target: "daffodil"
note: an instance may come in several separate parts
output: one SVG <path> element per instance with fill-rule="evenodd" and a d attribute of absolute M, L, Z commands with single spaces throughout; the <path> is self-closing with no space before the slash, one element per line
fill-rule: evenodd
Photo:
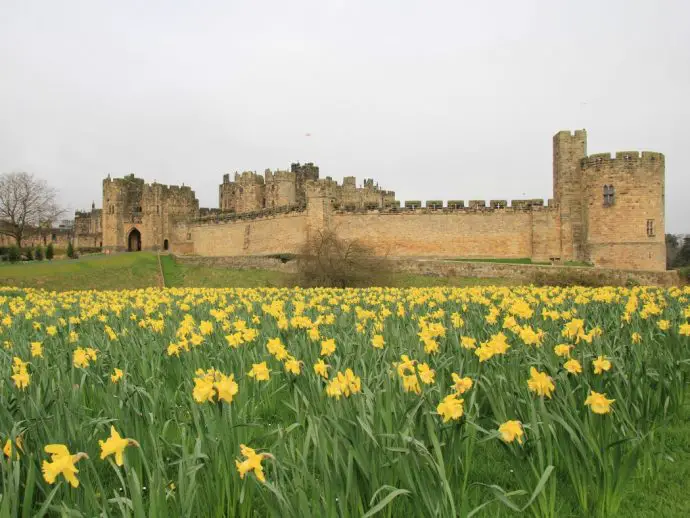
<path fill-rule="evenodd" d="M 30 346 L 31 348 L 31 356 L 34 357 L 43 357 L 43 350 L 41 342 L 31 342 Z"/>
<path fill-rule="evenodd" d="M 329 356 L 335 352 L 336 348 L 335 340 L 331 338 L 321 342 L 321 349 L 320 356 Z"/>
<path fill-rule="evenodd" d="M 516 440 L 522 445 L 524 432 L 521 422 L 516 420 L 509 420 L 500 425 L 499 432 L 503 441 L 510 443 Z"/>
<path fill-rule="evenodd" d="M 467 349 L 475 349 L 476 347 L 476 339 L 468 336 L 462 336 L 460 340 L 460 344 L 462 348 Z"/>
<path fill-rule="evenodd" d="M 551 398 L 552 394 L 555 390 L 555 386 L 551 377 L 547 374 L 543 372 L 539 372 L 536 368 L 532 367 L 530 369 L 530 378 L 528 381 L 528 389 L 540 396 L 544 396 Z"/>
<path fill-rule="evenodd" d="M 270 372 L 266 363 L 267 362 L 260 362 L 262 363 L 252 365 L 252 369 L 248 372 L 248 376 L 255 379 L 257 381 L 268 381 L 270 378 Z"/>
<path fill-rule="evenodd" d="M 22 441 L 22 436 L 18 435 L 15 439 L 15 443 L 13 447 L 12 440 L 8 438 L 3 448 L 3 454 L 8 458 L 12 458 L 19 461 L 20 457 L 19 451 L 23 452 Z"/>
<path fill-rule="evenodd" d="M 80 459 L 88 459 L 88 455 L 82 452 L 72 455 L 64 444 L 51 444 L 44 447 L 45 451 L 51 455 L 51 461 L 44 460 L 42 464 L 42 471 L 44 479 L 48 484 L 53 484 L 61 473 L 67 481 L 75 488 L 79 486 L 79 481 L 76 476 L 78 472 L 75 465 Z"/>
<path fill-rule="evenodd" d="M 606 394 L 598 393 L 594 391 L 590 391 L 590 393 L 585 402 L 585 405 L 589 406 L 593 413 L 600 414 L 608 414 L 611 410 L 611 406 L 615 401 L 615 399 L 607 399 Z"/>
<path fill-rule="evenodd" d="M 571 359 L 564 363 L 563 367 L 571 374 L 577 375 L 581 373 L 583 369 L 579 361 L 578 361 L 574 359 Z"/>
<path fill-rule="evenodd" d="M 286 371 L 292 374 L 296 375 L 300 374 L 302 362 L 297 360 L 292 357 L 288 357 L 287 361 L 283 364 Z"/>
<path fill-rule="evenodd" d="M 327 369 L 330 367 L 321 359 L 320 359 L 314 364 L 313 368 L 315 373 L 325 379 L 328 379 L 328 374 Z"/>
<path fill-rule="evenodd" d="M 265 476 L 261 462 L 267 455 L 263 453 L 258 453 L 253 449 L 243 444 L 240 447 L 240 451 L 244 459 L 236 459 L 235 463 L 241 479 L 244 479 L 246 474 L 253 471 L 257 479 L 261 482 L 265 482 Z"/>
<path fill-rule="evenodd" d="M 123 372 L 122 370 L 118 368 L 114 368 L 114 370 L 113 375 L 112 373 L 110 377 L 112 383 L 116 383 L 120 380 L 121 380 L 123 376 Z"/>
<path fill-rule="evenodd" d="M 458 420 L 464 415 L 463 399 L 459 399 L 455 393 L 453 393 L 445 397 L 437 407 L 437 413 L 442 417 L 444 424 L 450 420 Z"/>
<path fill-rule="evenodd" d="M 457 394 L 462 394 L 472 388 L 473 384 L 473 380 L 468 377 L 460 377 L 457 373 L 452 373 L 451 376 L 453 383 L 451 387 Z"/>
<path fill-rule="evenodd" d="M 603 356 L 599 356 L 593 361 L 594 373 L 597 374 L 601 374 L 605 371 L 609 371 L 611 368 L 611 362 Z"/>
<path fill-rule="evenodd" d="M 568 357 L 573 346 L 572 345 L 564 344 L 559 344 L 554 347 L 554 352 L 557 356 L 562 357 Z"/>
<path fill-rule="evenodd" d="M 127 446 L 134 446 L 139 447 L 139 443 L 132 439 L 122 438 L 113 426 L 111 426 L 111 434 L 109 438 L 104 441 L 99 439 L 99 445 L 101 449 L 100 459 L 102 460 L 111 455 L 115 455 L 115 462 L 117 466 L 122 466 L 124 461 L 123 459 L 124 451 Z"/>
<path fill-rule="evenodd" d="M 416 374 L 409 375 L 404 375 L 402 378 L 403 384 L 403 388 L 405 392 L 413 392 L 417 394 L 421 394 L 421 389 L 418 378 Z"/>
<path fill-rule="evenodd" d="M 373 336 L 371 343 L 374 348 L 381 349 L 384 347 L 385 343 L 383 336 L 379 334 L 377 334 Z"/>
<path fill-rule="evenodd" d="M 420 363 L 417 367 L 420 379 L 425 384 L 430 384 L 434 383 L 435 371 L 429 367 L 426 363 Z"/>

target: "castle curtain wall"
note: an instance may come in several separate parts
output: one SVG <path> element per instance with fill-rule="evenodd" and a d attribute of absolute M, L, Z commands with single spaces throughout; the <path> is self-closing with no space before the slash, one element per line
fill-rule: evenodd
<path fill-rule="evenodd" d="M 450 213 L 369 213 L 365 214 L 333 213 L 327 218 L 316 218 L 314 211 L 258 219 L 216 223 L 212 222 L 180 224 L 175 231 L 171 249 L 175 253 L 208 256 L 230 256 L 296 253 L 304 243 L 309 230 L 317 230 L 329 224 L 342 239 L 356 239 L 373 248 L 380 255 L 419 257 L 531 258 L 535 260 L 548 260 L 558 256 L 560 231 L 557 211 L 549 209 L 516 210 L 508 209 Z"/>
<path fill-rule="evenodd" d="M 365 244 L 374 248 L 378 254 L 394 256 L 427 257 L 523 258 L 532 256 L 532 216 L 530 212 L 504 209 L 495 211 L 477 212 L 438 213 L 346 214 L 335 214 L 332 218 L 332 224 L 338 236 L 347 239 L 358 239 Z"/>
<path fill-rule="evenodd" d="M 225 256 L 258 255 L 280 253 L 296 253 L 305 241 L 307 234 L 307 214 L 303 213 L 293 214 L 249 220 L 242 220 L 231 222 L 210 222 L 182 225 L 176 233 L 177 241 L 172 243 L 172 253 L 192 253 L 204 256 Z M 186 239 L 189 235 L 190 240 Z"/>

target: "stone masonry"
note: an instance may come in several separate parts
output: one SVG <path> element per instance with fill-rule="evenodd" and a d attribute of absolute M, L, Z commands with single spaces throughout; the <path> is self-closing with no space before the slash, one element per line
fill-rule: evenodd
<path fill-rule="evenodd" d="M 557 264 L 571 261 L 588 262 L 601 267 L 659 271 L 665 269 L 664 186 L 665 162 L 663 153 L 630 151 L 587 156 L 587 136 L 585 130 L 558 132 L 553 138 L 553 198 L 546 203 L 539 199 L 511 200 L 461 200 L 454 197 L 444 205 L 443 200 L 417 201 L 398 202 L 393 191 L 383 190 L 370 178 L 358 187 L 354 177 L 346 177 L 341 185 L 329 177 L 319 178 L 319 168 L 313 164 L 292 164 L 289 170 L 266 170 L 262 176 L 250 171 L 224 176 L 219 188 L 219 208 L 201 210 L 192 188 L 149 184 L 133 175 L 103 181 L 103 208 L 75 214 L 75 241 L 89 246 L 101 242 L 105 251 L 170 249 L 173 253 L 211 257 L 265 255 L 297 252 L 312 233 L 330 227 L 344 238 L 355 239 L 374 248 L 378 253 L 398 257 L 453 258 L 525 258 Z"/>

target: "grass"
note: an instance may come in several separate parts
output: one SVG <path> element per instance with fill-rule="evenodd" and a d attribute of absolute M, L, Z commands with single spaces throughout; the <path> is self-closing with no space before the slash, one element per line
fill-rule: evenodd
<path fill-rule="evenodd" d="M 242 270 L 216 267 L 211 267 L 195 265 L 187 265 L 176 262 L 173 257 L 166 255 L 161 257 L 161 263 L 167 287 L 206 287 L 210 288 L 233 287 L 243 288 L 260 287 L 276 287 L 290 285 L 293 275 L 275 271 L 253 269 Z"/>
<path fill-rule="evenodd" d="M 565 266 L 582 267 L 590 267 L 594 266 L 590 263 L 585 261 L 567 261 L 563 263 Z"/>
<path fill-rule="evenodd" d="M 525 264 L 546 265 L 550 265 L 550 262 L 544 262 L 534 261 L 530 258 L 453 258 L 452 261 L 469 262 L 483 262 L 488 263 L 511 264 Z"/>
<path fill-rule="evenodd" d="M 134 254 L 96 255 L 73 260 L 68 259 L 38 262 L 37 261 L 13 264 L 1 264 L 0 269 L 0 285 L 30 288 L 40 288 L 57 291 L 98 289 L 103 290 L 133 289 L 160 286 L 159 270 L 156 255 L 152 253 Z"/>
<path fill-rule="evenodd" d="M 141 252 L 109 255 L 92 255 L 74 260 L 70 259 L 12 264 L 3 263 L 0 267 L 0 285 L 28 288 L 39 288 L 57 291 L 98 289 L 105 290 L 131 289 L 161 286 L 157 258 L 154 253 Z M 288 287 L 296 285 L 295 274 L 257 269 L 244 270 L 177 263 L 172 256 L 162 255 L 161 262 L 166 287 L 202 287 L 209 288 L 232 287 L 242 288 L 263 287 Z M 389 284 L 394 287 L 464 286 L 517 285 L 516 281 L 505 278 L 442 277 L 401 273 L 390 274 Z"/>
<path fill-rule="evenodd" d="M 667 461 L 661 463 L 659 469 L 652 479 L 638 475 L 627 493 L 619 515 L 639 518 L 672 517 L 683 517 L 690 516 L 690 500 L 687 496 L 690 492 L 690 405 L 686 402 L 680 417 L 669 424 L 663 432 L 665 437 Z"/>

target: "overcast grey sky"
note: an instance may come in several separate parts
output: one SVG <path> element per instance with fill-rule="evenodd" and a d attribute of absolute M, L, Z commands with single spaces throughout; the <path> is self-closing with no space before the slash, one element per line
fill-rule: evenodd
<path fill-rule="evenodd" d="M 690 2 L 649 0 L 501 1 L 252 0 L 196 1 L 0 0 L 0 173 L 26 169 L 60 188 L 61 201 L 72 209 L 101 205 L 101 178 L 133 172 L 149 181 L 193 186 L 203 206 L 218 207 L 217 188 L 225 172 L 287 168 L 292 161 L 313 161 L 321 167 L 321 176 L 374 178 L 384 187 L 396 191 L 398 199 L 505 199 L 552 196 L 552 135 L 560 129 L 588 129 L 588 153 L 635 149 L 666 153 L 667 232 L 690 232 Z"/>

